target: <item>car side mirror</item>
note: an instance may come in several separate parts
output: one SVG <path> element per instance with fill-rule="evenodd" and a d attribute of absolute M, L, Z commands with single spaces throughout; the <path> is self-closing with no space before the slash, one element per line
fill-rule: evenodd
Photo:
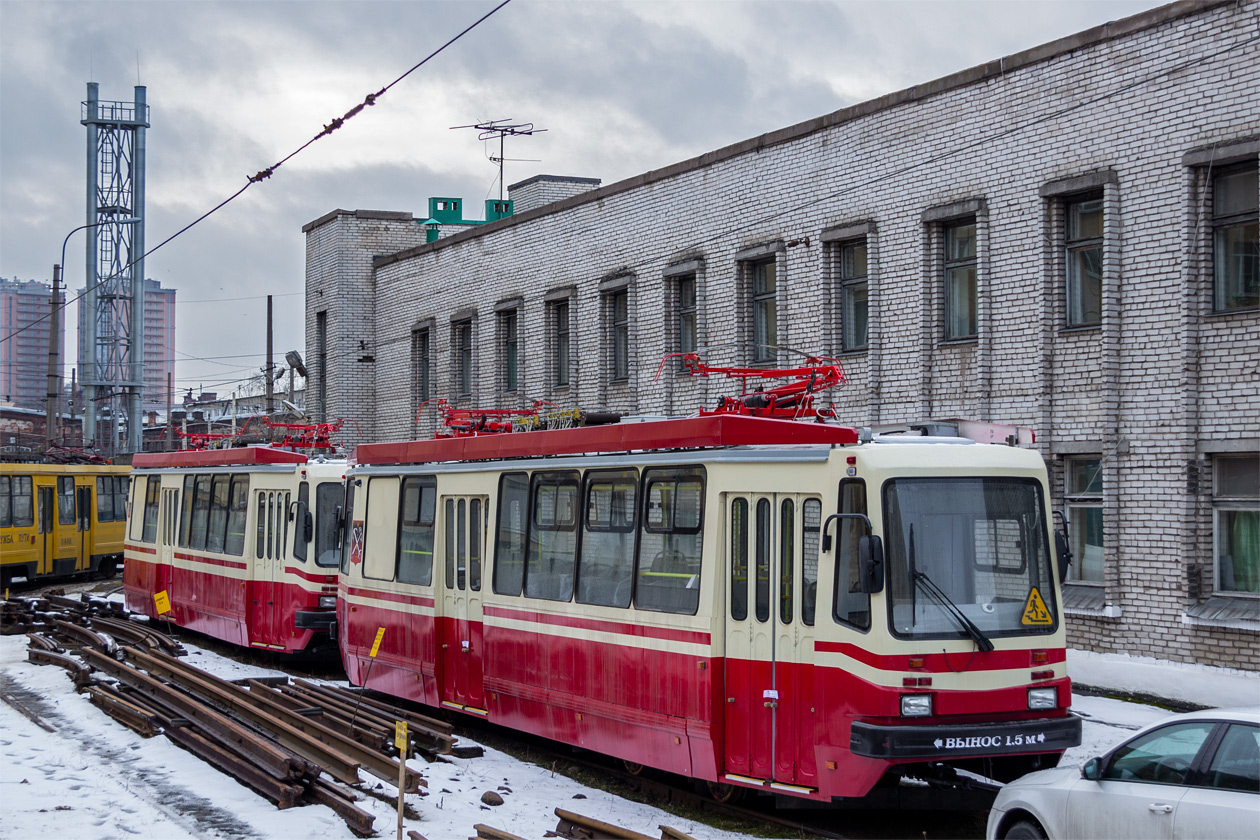
<path fill-rule="evenodd" d="M 860 590 L 865 593 L 872 594 L 882 591 L 884 584 L 884 561 L 881 538 L 876 535 L 869 535 L 859 538 L 858 554 Z"/>
<path fill-rule="evenodd" d="M 1102 776 L 1103 763 L 1101 759 L 1096 757 L 1088 760 L 1081 767 L 1081 777 L 1086 780 L 1099 781 Z"/>

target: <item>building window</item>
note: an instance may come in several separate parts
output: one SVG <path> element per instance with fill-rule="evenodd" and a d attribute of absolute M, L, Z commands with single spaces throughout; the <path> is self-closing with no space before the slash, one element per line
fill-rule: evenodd
<path fill-rule="evenodd" d="M 1103 200 L 1100 194 L 1067 202 L 1065 206 L 1066 233 L 1065 239 L 1067 327 L 1098 325 L 1101 321 L 1103 233 Z"/>
<path fill-rule="evenodd" d="M 976 223 L 974 217 L 944 226 L 944 260 L 945 338 L 951 340 L 977 337 L 977 274 Z"/>
<path fill-rule="evenodd" d="M 847 352 L 866 348 L 868 343 L 868 322 L 867 241 L 863 238 L 842 243 L 838 245 L 840 294 L 840 317 L 842 337 L 842 349 Z"/>
<path fill-rule="evenodd" d="M 1098 458 L 1075 458 L 1066 461 L 1066 506 L 1068 511 L 1073 559 L 1069 572 L 1070 579 L 1076 582 L 1103 583 L 1103 486 L 1102 461 Z"/>
<path fill-rule="evenodd" d="M 501 358 L 501 366 L 503 373 L 503 386 L 505 391 L 515 391 L 518 387 L 518 319 L 516 310 L 500 313 L 499 320 Z"/>
<path fill-rule="evenodd" d="M 1260 594 L 1260 454 L 1251 453 L 1240 456 L 1216 456 L 1214 462 L 1213 500 L 1217 589 L 1221 592 Z"/>
<path fill-rule="evenodd" d="M 568 386 L 570 382 L 570 340 L 569 301 L 559 301 L 551 306 L 554 347 L 553 358 L 553 366 L 554 384 L 558 387 Z"/>
<path fill-rule="evenodd" d="M 1212 182 L 1212 202 L 1214 289 L 1214 309 L 1219 312 L 1260 307 L 1260 231 L 1257 192 L 1258 185 L 1257 166 L 1253 163 L 1247 166 L 1223 169 L 1215 173 Z"/>
<path fill-rule="evenodd" d="M 677 305 L 676 309 L 677 327 L 677 352 L 688 353 L 697 352 L 697 319 L 696 278 L 693 274 L 680 277 L 677 281 Z"/>
<path fill-rule="evenodd" d="M 412 331 L 412 377 L 414 397 L 417 405 L 429 399 L 431 394 L 430 341 L 430 332 L 427 328 Z"/>
<path fill-rule="evenodd" d="M 456 393 L 461 398 L 472 396 L 473 374 L 473 327 L 471 319 L 452 324 L 453 347 L 455 355 Z"/>
<path fill-rule="evenodd" d="M 615 381 L 623 381 L 629 378 L 629 310 L 628 306 L 629 294 L 625 289 L 610 294 L 607 299 L 611 356 L 611 378 Z"/>
<path fill-rule="evenodd" d="M 777 263 L 771 259 L 752 264 L 752 289 L 754 362 L 771 362 L 777 359 Z"/>

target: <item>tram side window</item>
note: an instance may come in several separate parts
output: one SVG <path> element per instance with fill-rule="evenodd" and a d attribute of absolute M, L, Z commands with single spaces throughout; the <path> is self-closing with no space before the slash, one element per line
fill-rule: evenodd
<path fill-rule="evenodd" d="M 338 565 L 338 553 L 340 529 L 341 522 L 338 517 L 338 509 L 345 499 L 345 488 L 338 482 L 329 481 L 318 485 L 316 489 L 315 534 L 315 552 L 316 564 L 321 567 L 334 568 Z"/>
<path fill-rule="evenodd" d="M 819 499 L 809 498 L 802 503 L 802 589 L 801 618 L 803 623 L 808 626 L 813 626 L 815 621 L 820 540 L 821 504 Z"/>
<path fill-rule="evenodd" d="M 654 469 L 644 472 L 644 512 L 641 528 L 634 604 L 640 609 L 683 614 L 695 614 L 699 601 L 702 548 L 704 474 L 697 470 Z"/>
<path fill-rule="evenodd" d="M 354 532 L 354 509 L 356 490 L 361 480 L 357 479 L 349 479 L 346 486 L 345 502 L 342 511 L 341 531 L 342 537 L 340 559 L 340 569 L 343 574 L 348 573 L 351 562 L 351 556 L 355 549 L 354 542 L 362 538 Z M 357 549 L 361 552 L 361 543 Z"/>
<path fill-rule="evenodd" d="M 189 545 L 196 477 L 195 475 L 185 475 L 181 500 L 181 512 L 180 527 L 178 539 L 178 545 L 182 547 L 188 547 Z"/>
<path fill-rule="evenodd" d="M 189 531 L 189 548 L 201 550 L 206 549 L 208 524 L 211 499 L 211 475 L 198 475 L 195 480 L 192 498 L 192 510 L 191 523 Z"/>
<path fill-rule="evenodd" d="M 147 543 L 154 543 L 156 540 L 158 520 L 160 489 L 160 478 L 156 476 L 150 476 L 147 482 L 146 493 L 143 514 L 143 528 L 141 540 Z"/>
<path fill-rule="evenodd" d="M 746 499 L 738 498 L 731 503 L 730 557 L 731 561 L 731 619 L 739 621 L 745 620 L 748 615 L 748 503 Z"/>
<path fill-rule="evenodd" d="M 362 572 L 365 578 L 383 581 L 393 581 L 396 572 L 397 556 L 396 555 L 401 482 L 397 476 L 375 476 L 367 481 L 367 513 L 364 525 L 366 529 L 362 557 Z"/>
<path fill-rule="evenodd" d="M 533 503 L 528 555 L 526 561 L 524 591 L 526 596 L 558 601 L 570 601 L 573 595 L 577 540 L 578 503 L 579 487 L 577 473 L 535 473 L 532 496 Z"/>
<path fill-rule="evenodd" d="M 577 601 L 581 603 L 625 608 L 630 606 L 633 578 L 637 488 L 638 478 L 635 470 L 618 471 L 589 471 L 585 477 L 585 514 L 578 570 Z"/>
<path fill-rule="evenodd" d="M 767 622 L 770 617 L 770 576 L 771 554 L 771 506 L 768 499 L 760 499 L 757 504 L 756 513 L 757 519 L 755 555 L 755 614 L 758 622 Z"/>
<path fill-rule="evenodd" d="M 225 546 L 225 539 L 227 527 L 229 494 L 231 480 L 231 476 L 224 474 L 213 476 L 211 484 L 211 499 L 206 542 L 206 550 L 215 553 L 223 553 Z"/>
<path fill-rule="evenodd" d="M 480 591 L 482 574 L 482 545 L 483 541 L 482 518 L 482 498 L 471 498 L 469 503 L 469 588 L 473 591 Z"/>
<path fill-rule="evenodd" d="M 795 570 L 794 564 L 795 556 L 795 505 L 791 499 L 784 499 L 781 504 L 780 543 L 779 619 L 785 626 L 793 621 L 793 585 Z"/>
<path fill-rule="evenodd" d="M 427 586 L 432 584 L 436 491 L 435 479 L 426 477 L 409 477 L 404 480 L 400 500 L 401 509 L 399 518 L 398 553 L 396 577 L 398 582 Z"/>
<path fill-rule="evenodd" d="M 29 527 L 34 526 L 33 485 L 31 476 L 0 476 L 0 527 Z"/>
<path fill-rule="evenodd" d="M 119 476 L 98 476 L 96 480 L 97 498 L 96 502 L 98 522 L 125 521 L 127 478 Z"/>
<path fill-rule="evenodd" d="M 865 535 L 865 525 L 858 519 L 839 519 L 837 523 L 837 542 L 833 616 L 836 621 L 863 630 L 870 629 L 870 594 L 861 592 L 858 560 L 859 539 Z M 864 480 L 846 480 L 840 484 L 840 513 L 866 514 L 866 492 Z"/>
<path fill-rule="evenodd" d="M 246 524 L 248 509 L 249 475 L 237 475 L 232 478 L 230 490 L 227 520 L 227 531 L 223 549 L 224 553 L 239 556 L 243 555 L 246 533 Z"/>
<path fill-rule="evenodd" d="M 58 521 L 59 525 L 74 525 L 76 520 L 75 511 L 75 488 L 73 476 L 58 476 L 57 481 L 57 501 Z"/>
<path fill-rule="evenodd" d="M 524 473 L 506 473 L 500 478 L 495 563 L 493 577 L 493 590 L 496 594 L 509 595 L 520 595 L 522 591 L 527 540 L 528 476 Z"/>
<path fill-rule="evenodd" d="M 256 535 L 255 556 L 260 559 L 265 557 L 267 543 L 266 539 L 267 529 L 267 494 L 263 492 L 259 492 L 257 499 Z"/>

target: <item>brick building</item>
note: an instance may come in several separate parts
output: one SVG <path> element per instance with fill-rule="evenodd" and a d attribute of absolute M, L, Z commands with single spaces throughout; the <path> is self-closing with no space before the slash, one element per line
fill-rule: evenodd
<path fill-rule="evenodd" d="M 609 185 L 550 176 L 527 186 L 568 189 L 567 196 L 538 207 L 521 195 L 514 215 L 427 241 L 423 221 L 406 212 L 334 211 L 307 225 L 307 343 L 312 409 L 328 418 L 353 418 L 367 441 L 427 435 L 433 420 L 416 407 L 431 395 L 469 406 L 515 407 L 542 398 L 560 405 L 637 414 L 685 414 L 716 400 L 726 384 L 656 371 L 666 353 L 698 348 L 712 364 L 772 364 L 797 359 L 796 350 L 841 357 L 851 381 L 833 397 L 842 417 L 855 425 L 965 416 L 1032 426 L 1050 470 L 1056 505 L 1070 518 L 1077 557 L 1065 595 L 1071 646 L 1260 670 L 1260 271 L 1257 241 L 1260 75 L 1259 2 L 1178 2 Z"/>

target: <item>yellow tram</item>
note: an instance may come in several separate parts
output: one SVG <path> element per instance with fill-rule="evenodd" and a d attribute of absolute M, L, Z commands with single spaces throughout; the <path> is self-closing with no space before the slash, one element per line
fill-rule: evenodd
<path fill-rule="evenodd" d="M 130 466 L 4 463 L 0 465 L 0 577 L 5 585 L 15 578 L 33 580 L 97 572 L 113 575 L 122 564 Z"/>

